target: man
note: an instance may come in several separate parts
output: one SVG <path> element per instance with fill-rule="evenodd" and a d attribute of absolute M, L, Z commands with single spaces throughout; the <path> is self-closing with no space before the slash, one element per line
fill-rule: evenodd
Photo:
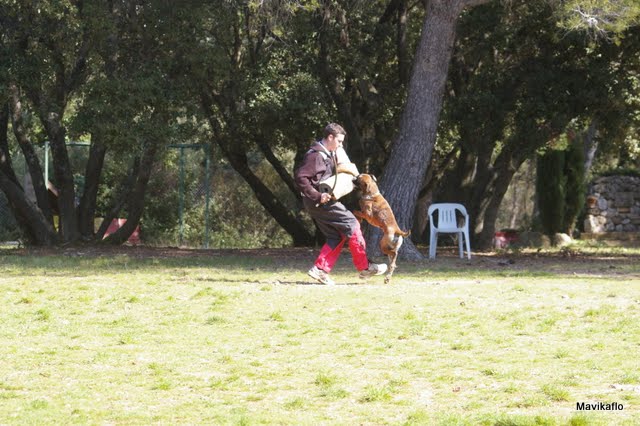
<path fill-rule="evenodd" d="M 347 240 L 355 267 L 360 273 L 361 278 L 384 274 L 387 268 L 386 264 L 378 264 L 370 263 L 366 255 L 366 246 L 358 221 L 352 213 L 340 202 L 332 199 L 330 194 L 318 192 L 318 183 L 335 174 L 335 153 L 342 145 L 346 136 L 344 128 L 338 124 L 332 122 L 324 130 L 323 139 L 314 143 L 304 157 L 301 165 L 295 172 L 295 181 L 302 194 L 304 207 L 315 221 L 321 231 L 327 239 L 313 267 L 308 271 L 308 275 L 325 285 L 335 285 L 329 274 L 340 255 L 343 246 Z"/>

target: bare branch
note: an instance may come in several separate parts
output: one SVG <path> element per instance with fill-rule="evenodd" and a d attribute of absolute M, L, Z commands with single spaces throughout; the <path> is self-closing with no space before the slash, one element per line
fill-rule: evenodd
<path fill-rule="evenodd" d="M 594 36 L 608 38 L 608 34 L 617 32 L 637 22 L 640 16 L 640 9 L 632 7 L 630 1 L 623 1 L 603 2 L 596 5 L 585 2 L 578 1 L 567 5 L 564 12 L 565 18 L 565 27 L 571 31 L 581 30 L 589 32 Z"/>

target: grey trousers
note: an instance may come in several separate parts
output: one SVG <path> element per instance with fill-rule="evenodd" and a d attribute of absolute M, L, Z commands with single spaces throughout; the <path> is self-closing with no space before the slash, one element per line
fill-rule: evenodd
<path fill-rule="evenodd" d="M 343 238 L 349 239 L 361 226 L 351 211 L 347 210 L 345 206 L 338 201 L 333 201 L 317 206 L 315 202 L 303 196 L 303 202 L 304 206 L 307 211 L 315 221 L 321 231 L 325 236 L 328 244 L 331 248 L 335 248 Z"/>

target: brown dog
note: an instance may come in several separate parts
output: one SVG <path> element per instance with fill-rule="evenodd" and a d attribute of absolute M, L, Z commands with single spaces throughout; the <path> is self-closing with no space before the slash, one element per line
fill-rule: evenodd
<path fill-rule="evenodd" d="M 403 237 L 409 236 L 410 232 L 403 231 L 399 228 L 394 215 L 388 203 L 380 193 L 374 177 L 368 174 L 360 174 L 355 181 L 355 185 L 362 193 L 359 203 L 361 211 L 353 211 L 354 215 L 360 219 L 364 219 L 370 224 L 379 228 L 384 232 L 383 236 L 380 242 L 380 250 L 389 257 L 389 266 L 387 274 L 385 277 L 385 283 L 389 282 L 396 267 L 396 261 L 399 250 L 403 242 Z"/>

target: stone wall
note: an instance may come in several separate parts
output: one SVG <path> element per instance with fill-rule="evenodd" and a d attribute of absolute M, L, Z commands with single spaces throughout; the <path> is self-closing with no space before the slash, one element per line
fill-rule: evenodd
<path fill-rule="evenodd" d="M 584 225 L 584 231 L 588 233 L 617 232 L 640 232 L 640 178 L 629 176 L 607 176 L 595 179 L 589 187 L 586 203 L 587 210 Z"/>

